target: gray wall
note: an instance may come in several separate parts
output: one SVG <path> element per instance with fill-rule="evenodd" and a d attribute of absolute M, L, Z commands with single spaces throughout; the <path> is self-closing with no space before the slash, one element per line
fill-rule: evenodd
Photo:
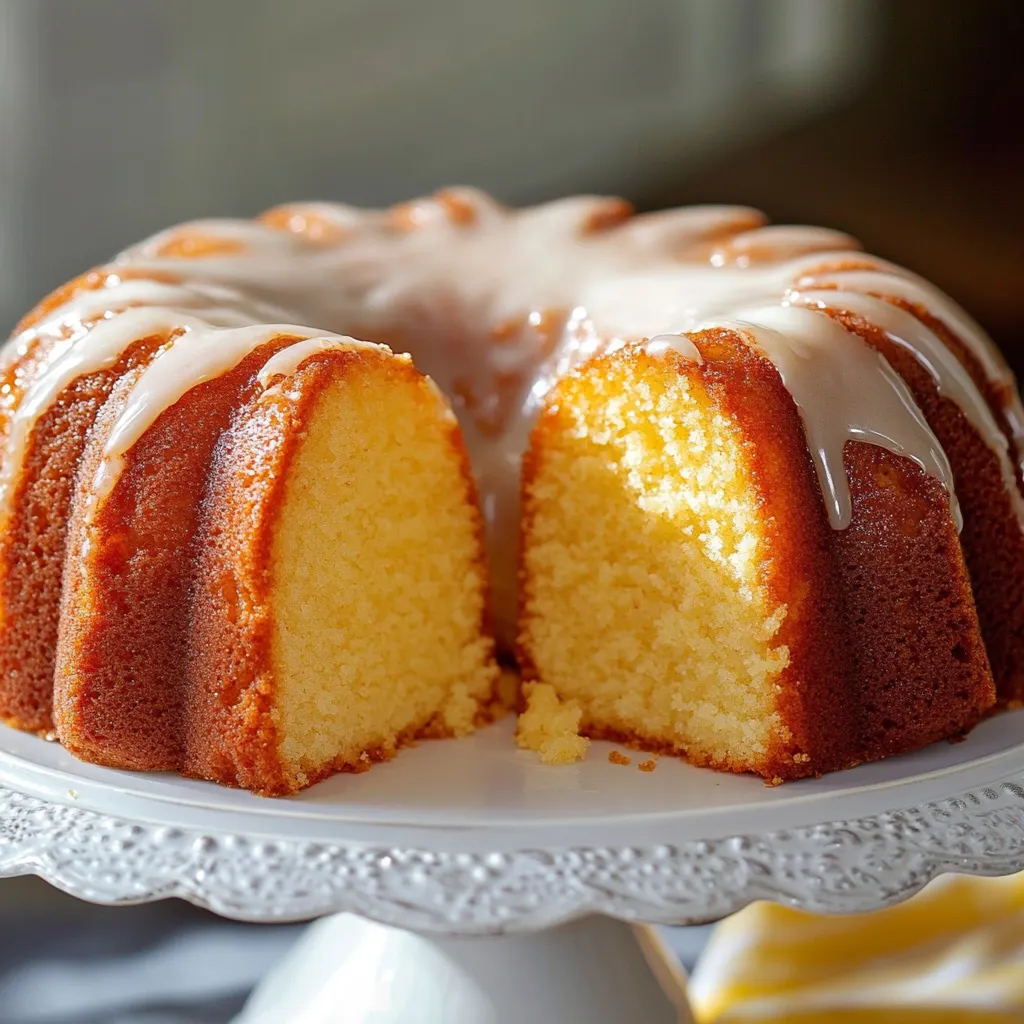
<path fill-rule="evenodd" d="M 209 214 L 249 214 L 289 198 L 335 198 L 366 204 L 386 203 L 452 182 L 480 185 L 515 203 L 573 191 L 616 191 L 641 199 L 647 174 L 679 171 L 843 100 L 856 87 L 871 53 L 871 0 L 216 0 L 0 0 L 0 334 L 43 292 L 151 231 L 182 219 Z"/>

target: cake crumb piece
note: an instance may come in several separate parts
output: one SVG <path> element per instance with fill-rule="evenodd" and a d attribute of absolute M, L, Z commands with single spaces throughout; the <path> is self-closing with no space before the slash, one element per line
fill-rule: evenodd
<path fill-rule="evenodd" d="M 806 753 L 798 753 L 794 755 L 793 759 L 795 763 L 808 763 L 810 760 L 810 755 Z"/>
<path fill-rule="evenodd" d="M 613 764 L 627 766 L 631 764 L 631 758 L 616 750 L 614 750 L 608 754 L 608 761 Z"/>
<path fill-rule="evenodd" d="M 766 787 L 773 788 L 783 784 L 784 781 L 782 777 L 776 776 L 770 780 L 766 779 L 765 784 Z"/>
<path fill-rule="evenodd" d="M 655 771 L 656 767 L 656 761 L 652 759 L 646 760 L 639 763 L 638 767 L 640 771 L 649 773 Z"/>
<path fill-rule="evenodd" d="M 570 764 L 583 759 L 590 743 L 589 739 L 579 735 L 579 727 L 582 716 L 581 708 L 576 700 L 561 701 L 552 685 L 541 683 L 527 683 L 522 686 L 526 709 L 519 717 L 516 735 L 517 746 L 536 752 L 544 764 Z"/>

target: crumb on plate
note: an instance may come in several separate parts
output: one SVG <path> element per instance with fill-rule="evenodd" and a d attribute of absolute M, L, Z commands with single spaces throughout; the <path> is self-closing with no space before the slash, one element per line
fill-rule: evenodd
<path fill-rule="evenodd" d="M 527 683 L 522 686 L 526 708 L 519 717 L 516 735 L 517 746 L 536 752 L 544 764 L 570 764 L 581 760 L 586 754 L 590 740 L 578 734 L 582 711 L 576 700 L 561 701 L 552 685 L 540 683 Z"/>

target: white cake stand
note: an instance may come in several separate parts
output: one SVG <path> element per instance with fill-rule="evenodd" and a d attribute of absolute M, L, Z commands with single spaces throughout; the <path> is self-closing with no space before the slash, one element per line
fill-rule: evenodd
<path fill-rule="evenodd" d="M 679 1020 L 680 976 L 643 923 L 685 924 L 712 921 L 760 898 L 824 912 L 863 911 L 902 900 L 945 871 L 1000 875 L 1024 869 L 1024 712 L 995 716 L 958 745 L 942 743 L 915 754 L 773 789 L 752 778 L 725 776 L 661 758 L 652 774 L 639 771 L 635 752 L 630 767 L 609 763 L 610 744 L 595 743 L 583 764 L 549 769 L 513 747 L 509 720 L 462 741 L 424 744 L 361 776 L 340 776 L 292 799 L 274 801 L 170 776 L 121 773 L 78 763 L 56 745 L 0 729 L 0 875 L 38 874 L 74 896 L 109 905 L 180 897 L 229 917 L 253 922 L 322 919 L 254 996 L 241 1019 L 246 1024 L 324 1024 L 331 1022 L 502 1024 L 524 1020 L 598 1024 L 642 1019 L 652 1024 Z"/>

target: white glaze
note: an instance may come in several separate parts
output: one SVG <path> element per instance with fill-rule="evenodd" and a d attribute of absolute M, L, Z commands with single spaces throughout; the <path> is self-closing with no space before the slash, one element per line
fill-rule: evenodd
<path fill-rule="evenodd" d="M 73 377 L 113 362 L 146 325 L 168 331 L 186 328 L 144 371 L 114 432 L 103 486 L 115 479 L 120 458 L 160 412 L 195 384 L 230 367 L 255 345 L 285 333 L 305 338 L 276 364 L 293 370 L 325 331 L 407 348 L 419 368 L 432 376 L 450 398 L 465 434 L 489 527 L 499 628 L 507 633 L 514 605 L 519 462 L 533 418 L 555 380 L 592 356 L 647 338 L 651 353 L 679 347 L 692 359 L 692 344 L 677 337 L 703 326 L 736 323 L 755 310 L 758 316 L 743 326 L 783 371 L 803 414 L 833 524 L 845 523 L 845 481 L 835 447 L 852 435 L 904 452 L 941 479 L 955 501 L 946 459 L 902 383 L 867 345 L 820 311 L 831 287 L 898 342 L 910 348 L 1002 459 L 1009 486 L 1014 478 L 1003 435 L 973 385 L 933 334 L 877 295 L 919 303 L 955 331 L 974 354 L 988 378 L 1003 391 L 1021 459 L 1024 418 L 1008 368 L 980 328 L 944 295 L 913 275 L 856 251 L 849 237 L 820 228 L 765 227 L 763 215 L 742 207 L 700 207 L 629 218 L 619 200 L 582 196 L 520 211 L 509 210 L 475 189 L 456 189 L 390 211 L 367 211 L 325 203 L 300 204 L 277 213 L 278 227 L 249 221 L 205 220 L 165 231 L 117 256 L 101 289 L 75 297 L 16 340 L 22 352 L 38 337 L 59 338 L 61 353 L 46 376 L 31 386 L 15 418 L 0 487 L 10 482 L 33 421 Z M 835 381 L 845 373 L 867 374 L 874 381 L 869 401 L 848 393 L 839 413 L 816 399 L 813 382 L 819 371 Z M 188 237 L 228 243 L 185 259 L 165 254 Z M 800 361 L 797 350 L 817 353 L 811 361 Z"/>
<path fill-rule="evenodd" d="M 699 350 L 690 337 L 684 334 L 663 334 L 651 338 L 643 346 L 647 353 L 654 356 L 662 356 L 669 351 L 674 351 L 687 360 L 700 365 L 704 362 Z"/>
<path fill-rule="evenodd" d="M 772 361 L 799 409 L 831 525 L 840 530 L 851 523 L 852 503 L 843 457 L 846 441 L 855 440 L 875 444 L 912 459 L 924 470 L 939 479 L 947 491 L 958 529 L 961 525 L 952 472 L 944 451 L 929 427 L 906 385 L 881 355 L 858 336 L 849 334 L 839 323 L 810 308 L 773 306 L 737 311 L 734 319 L 706 325 L 731 329 L 743 333 Z M 661 351 L 670 346 L 688 359 L 694 347 L 689 337 L 663 336 L 647 349 Z"/>
<path fill-rule="evenodd" d="M 809 288 L 831 283 L 845 290 L 905 301 L 923 308 L 953 332 L 977 360 L 987 379 L 1000 390 L 1004 414 L 1010 427 L 1014 443 L 1014 461 L 1019 466 L 1024 466 L 1024 409 L 1014 376 L 1002 354 L 975 320 L 953 300 L 925 280 L 896 265 L 873 259 L 879 268 L 875 271 L 851 270 L 812 274 L 797 283 L 797 287 Z"/>
<path fill-rule="evenodd" d="M 278 376 L 291 377 L 303 363 L 314 355 L 328 351 L 353 351 L 373 349 L 381 350 L 385 347 L 362 342 L 352 338 L 336 336 L 317 336 L 293 343 L 277 352 L 269 358 L 257 375 L 258 383 L 265 388 Z"/>
<path fill-rule="evenodd" d="M 165 330 L 180 331 L 155 356 L 142 372 L 106 440 L 102 461 L 93 480 L 94 509 L 111 489 L 120 475 L 125 455 L 153 424 L 162 412 L 175 404 L 193 387 L 223 375 L 261 346 L 283 336 L 304 339 L 291 347 L 299 347 L 314 338 L 322 352 L 325 342 L 339 345 L 373 347 L 353 339 L 316 337 L 317 332 L 305 327 L 285 324 L 265 325 L 259 324 L 228 329 L 212 328 L 204 322 L 167 311 L 154 310 L 154 315 L 160 316 Z M 116 336 L 120 323 L 116 319 L 100 325 Z M 297 368 L 303 357 L 313 354 L 308 349 L 299 354 L 291 370 Z"/>
<path fill-rule="evenodd" d="M 929 373 L 941 394 L 953 401 L 998 457 L 1005 487 L 1020 519 L 1024 523 L 1024 499 L 1016 483 L 1015 471 L 1010 446 L 988 403 L 980 393 L 971 376 L 945 343 L 923 321 L 888 301 L 862 293 L 837 290 L 812 291 L 800 292 L 799 300 L 817 308 L 842 310 L 856 314 L 884 332 L 894 343 L 908 350 Z"/>

